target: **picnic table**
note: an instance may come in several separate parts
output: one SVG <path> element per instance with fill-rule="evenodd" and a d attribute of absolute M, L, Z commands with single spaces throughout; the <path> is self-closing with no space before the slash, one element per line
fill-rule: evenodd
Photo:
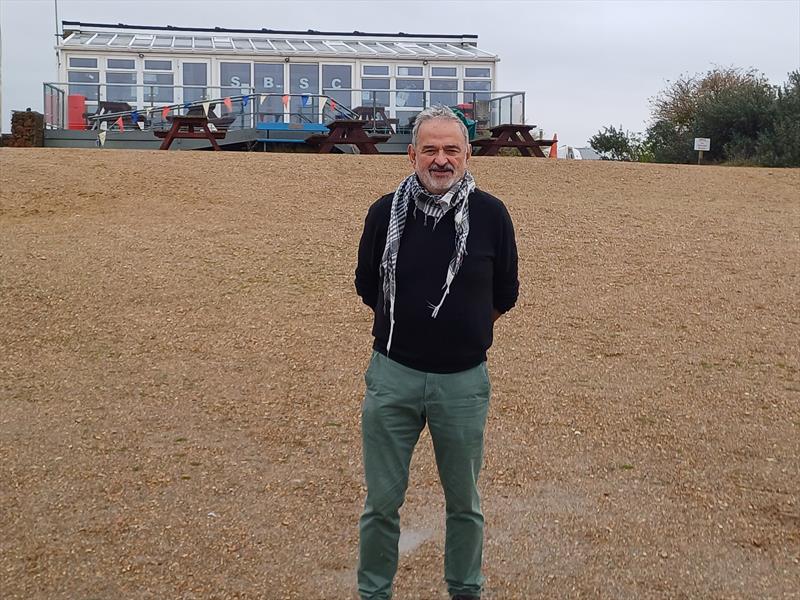
<path fill-rule="evenodd" d="M 216 131 L 212 132 L 209 128 L 208 118 L 205 116 L 194 115 L 190 116 L 186 115 L 176 115 L 168 118 L 171 122 L 171 126 L 168 130 L 158 131 L 154 131 L 155 136 L 163 139 L 160 150 L 168 150 L 174 139 L 208 139 L 212 146 L 213 150 L 217 151 L 222 150 L 215 140 L 225 138 L 226 131 Z"/>
<path fill-rule="evenodd" d="M 322 133 L 313 135 L 306 139 L 307 144 L 318 146 L 318 153 L 330 153 L 337 144 L 354 144 L 362 154 L 379 154 L 375 144 L 386 142 L 391 136 L 382 134 L 369 136 L 364 129 L 366 122 L 362 120 L 352 119 L 338 119 L 326 124 L 329 130 L 327 134 Z"/>
<path fill-rule="evenodd" d="M 478 149 L 474 152 L 476 156 L 496 156 L 501 148 L 508 147 L 518 149 L 523 156 L 532 156 L 544 158 L 545 156 L 541 148 L 542 146 L 551 147 L 555 140 L 536 140 L 529 133 L 536 125 L 502 124 L 489 129 L 492 137 L 474 140 L 470 143 Z"/>

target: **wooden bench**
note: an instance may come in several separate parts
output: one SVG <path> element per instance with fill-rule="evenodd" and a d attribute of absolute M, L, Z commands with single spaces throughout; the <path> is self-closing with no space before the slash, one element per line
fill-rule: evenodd
<path fill-rule="evenodd" d="M 470 143 L 478 149 L 474 152 L 476 156 L 496 156 L 501 148 L 517 148 L 523 156 L 546 158 L 541 147 L 549 147 L 558 142 L 551 140 L 535 140 L 529 133 L 536 125 L 503 124 L 490 129 L 492 137 L 474 140 Z"/>
<path fill-rule="evenodd" d="M 367 135 L 364 129 L 365 121 L 350 119 L 339 119 L 331 122 L 327 125 L 329 134 L 315 134 L 306 139 L 307 143 L 318 148 L 318 153 L 330 153 L 337 144 L 350 144 L 355 146 L 361 154 L 379 154 L 375 144 L 386 142 L 392 135 L 386 134 Z"/>
<path fill-rule="evenodd" d="M 212 147 L 216 152 L 222 150 L 215 140 L 225 138 L 227 131 L 218 131 L 212 132 L 208 126 L 208 119 L 204 116 L 173 116 L 171 120 L 171 126 L 169 130 L 159 131 L 154 131 L 154 135 L 159 138 L 164 138 L 160 148 L 162 150 L 168 150 L 175 139 L 208 139 Z"/>

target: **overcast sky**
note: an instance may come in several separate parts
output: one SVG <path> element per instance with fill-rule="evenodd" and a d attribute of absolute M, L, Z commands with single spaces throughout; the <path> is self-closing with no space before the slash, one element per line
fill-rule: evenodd
<path fill-rule="evenodd" d="M 456 1 L 370 1 L 102 0 L 58 0 L 59 19 L 72 21 L 201 27 L 249 28 L 459 34 L 478 34 L 478 46 L 499 55 L 497 86 L 502 90 L 525 91 L 527 123 L 540 125 L 548 135 L 557 131 L 560 142 L 580 147 L 603 126 L 612 124 L 633 131 L 644 131 L 649 115 L 649 99 L 680 75 L 704 72 L 716 65 L 760 69 L 774 84 L 786 82 L 788 72 L 800 68 L 800 0 L 678 1 L 500 1 L 496 0 Z M 2 35 L 2 130 L 9 131 L 11 110 L 42 109 L 42 82 L 57 80 L 54 48 L 55 13 L 53 0 L 0 0 L 0 28 Z"/>

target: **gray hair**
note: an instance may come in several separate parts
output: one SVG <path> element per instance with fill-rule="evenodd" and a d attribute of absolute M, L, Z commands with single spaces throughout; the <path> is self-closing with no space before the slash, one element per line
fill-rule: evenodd
<path fill-rule="evenodd" d="M 411 142 L 412 146 L 416 147 L 419 129 L 423 122 L 434 119 L 444 119 L 451 120 L 458 124 L 461 131 L 464 136 L 467 147 L 469 147 L 469 135 L 466 126 L 461 120 L 449 107 L 442 105 L 435 105 L 425 109 L 418 114 L 416 116 L 412 131 Z"/>

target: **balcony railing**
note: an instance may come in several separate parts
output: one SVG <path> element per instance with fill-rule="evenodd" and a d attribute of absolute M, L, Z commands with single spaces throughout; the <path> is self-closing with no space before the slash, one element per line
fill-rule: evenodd
<path fill-rule="evenodd" d="M 43 89 L 46 127 L 54 129 L 91 129 L 100 127 L 104 121 L 111 128 L 120 116 L 128 128 L 136 121 L 138 128 L 166 128 L 168 123 L 167 115 L 205 112 L 207 104 L 211 117 L 225 121 L 228 129 L 252 128 L 263 122 L 304 123 L 325 123 L 338 118 L 361 118 L 369 121 L 369 128 L 400 133 L 409 131 L 415 115 L 429 106 L 441 104 L 459 108 L 467 117 L 476 121 L 478 130 L 484 130 L 502 123 L 525 123 L 525 92 L 452 90 L 444 91 L 432 90 L 390 89 L 382 90 L 327 88 L 320 94 L 293 94 L 271 93 L 247 87 L 241 88 L 202 86 L 170 86 L 162 85 L 45 83 Z"/>

